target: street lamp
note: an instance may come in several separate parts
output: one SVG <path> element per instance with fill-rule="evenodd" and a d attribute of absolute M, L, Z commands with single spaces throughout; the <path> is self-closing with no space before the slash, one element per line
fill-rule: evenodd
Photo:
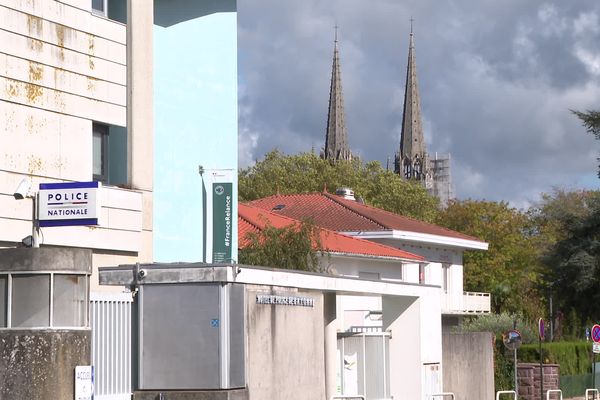
<path fill-rule="evenodd" d="M 39 248 L 39 239 L 38 241 L 39 226 L 37 216 L 37 206 L 36 208 L 37 200 L 37 192 L 31 190 L 31 181 L 26 178 L 24 178 L 19 184 L 13 194 L 14 200 L 22 200 L 28 198 L 32 198 L 32 227 L 31 244 L 29 244 L 28 238 L 23 239 L 23 243 L 28 247 Z"/>

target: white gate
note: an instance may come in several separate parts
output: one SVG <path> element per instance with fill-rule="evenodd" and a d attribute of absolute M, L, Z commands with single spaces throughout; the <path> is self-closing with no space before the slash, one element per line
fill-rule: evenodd
<path fill-rule="evenodd" d="M 354 333 L 350 332 L 338 333 L 338 354 L 340 358 L 338 366 L 341 370 L 339 374 L 339 391 L 342 396 L 363 396 L 367 399 L 391 399 L 389 380 L 389 346 L 390 332 L 372 332 Z"/>
<path fill-rule="evenodd" d="M 92 362 L 94 366 L 94 395 L 96 400 L 130 400 L 132 392 L 131 370 L 132 352 L 132 297 L 131 293 L 90 293 L 90 323 L 92 334 Z"/>

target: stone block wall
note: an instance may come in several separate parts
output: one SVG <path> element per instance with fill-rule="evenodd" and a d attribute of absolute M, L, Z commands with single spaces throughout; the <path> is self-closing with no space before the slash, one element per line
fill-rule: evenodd
<path fill-rule="evenodd" d="M 541 399 L 541 395 L 540 390 L 541 386 L 540 367 L 539 363 L 519 363 L 517 372 L 519 389 L 519 399 L 526 400 L 537 400 Z M 559 389 L 560 366 L 557 364 L 543 364 L 543 389 L 545 394 L 547 390 L 552 390 Z"/>

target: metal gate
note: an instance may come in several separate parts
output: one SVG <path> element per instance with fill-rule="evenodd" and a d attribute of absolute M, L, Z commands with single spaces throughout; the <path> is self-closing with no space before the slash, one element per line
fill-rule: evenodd
<path fill-rule="evenodd" d="M 132 352 L 132 320 L 131 316 L 133 299 L 131 293 L 90 293 L 90 322 L 92 334 L 92 362 L 94 366 L 94 399 L 99 400 L 130 400 L 132 392 L 131 372 Z"/>
<path fill-rule="evenodd" d="M 389 380 L 389 341 L 391 336 L 389 332 L 365 332 L 361 333 L 346 332 L 338 334 L 338 355 L 339 359 L 338 370 L 338 391 L 341 396 L 348 396 L 363 395 L 367 399 L 391 399 Z"/>

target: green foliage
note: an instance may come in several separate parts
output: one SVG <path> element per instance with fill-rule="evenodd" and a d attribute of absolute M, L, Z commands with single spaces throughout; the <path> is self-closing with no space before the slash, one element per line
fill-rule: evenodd
<path fill-rule="evenodd" d="M 312 249 L 321 247 L 317 228 L 311 222 L 305 221 L 299 224 L 295 224 L 282 228 L 276 228 L 270 225 L 258 233 L 248 232 L 249 245 L 239 251 L 240 264 L 264 266 L 287 269 L 319 272 L 323 272 L 319 262 L 318 252 Z"/>
<path fill-rule="evenodd" d="M 575 111 L 571 110 L 582 122 L 588 132 L 594 135 L 598 139 L 600 140 L 600 111 L 596 111 L 588 110 L 587 112 L 583 112 Z M 600 168 L 599 166 L 598 175 L 600 178 Z"/>
<path fill-rule="evenodd" d="M 574 327 L 581 326 L 581 322 L 595 318 L 600 312 L 600 252 L 600 191 L 581 191 L 568 194 L 557 192 L 552 196 L 545 197 L 535 213 L 541 231 L 549 232 L 546 237 L 548 241 L 541 256 L 541 260 L 546 267 L 544 276 L 547 287 L 553 292 L 557 307 L 565 314 L 574 310 L 578 321 L 572 321 L 569 325 Z"/>
<path fill-rule="evenodd" d="M 537 322 L 530 321 L 525 319 L 520 315 L 516 315 L 505 313 L 498 314 L 489 314 L 472 317 L 465 320 L 458 329 L 461 332 L 491 332 L 498 336 L 512 329 L 516 324 L 516 329 L 521 333 L 522 337 L 523 343 L 532 343 L 537 340 Z"/>
<path fill-rule="evenodd" d="M 561 375 L 579 375 L 591 373 L 592 363 L 591 343 L 583 341 L 571 342 L 564 341 L 560 342 L 543 343 L 542 352 L 544 359 L 544 363 L 559 364 Z M 540 359 L 539 352 L 539 344 L 528 344 L 522 346 L 518 351 L 518 358 L 520 362 L 524 362 L 539 363 Z"/>
<path fill-rule="evenodd" d="M 513 315 L 506 313 L 475 316 L 465 320 L 457 330 L 461 332 L 493 332 L 496 338 L 494 346 L 494 378 L 496 391 L 501 390 L 506 390 L 513 387 L 514 367 L 513 354 L 505 348 L 503 343 L 502 334 L 513 329 L 516 321 L 516 328 L 521 334 L 523 339 L 523 343 L 533 342 L 537 337 L 537 329 L 532 322 L 525 320 L 519 315 Z"/>
<path fill-rule="evenodd" d="M 531 222 L 527 214 L 509 206 L 506 202 L 466 200 L 451 202 L 446 209 L 440 212 L 437 222 L 443 226 L 473 236 L 489 243 L 489 251 L 470 251 L 465 253 L 464 260 L 465 290 L 491 292 L 494 310 L 498 312 L 520 313 L 529 318 L 535 318 L 542 307 L 542 300 L 536 288 L 541 279 L 536 242 L 532 230 Z"/>
<path fill-rule="evenodd" d="M 255 165 L 239 171 L 239 196 L 241 201 L 248 201 L 276 194 L 292 194 L 324 191 L 325 187 L 332 192 L 341 187 L 351 187 L 357 196 L 363 198 L 367 204 L 400 214 L 426 221 L 433 221 L 438 211 L 438 200 L 428 194 L 426 190 L 417 182 L 407 181 L 390 171 L 383 169 L 379 162 L 375 161 L 364 164 L 359 160 L 331 162 L 311 153 L 302 153 L 295 155 L 285 155 L 275 149 L 264 156 L 263 160 L 258 161 Z"/>

